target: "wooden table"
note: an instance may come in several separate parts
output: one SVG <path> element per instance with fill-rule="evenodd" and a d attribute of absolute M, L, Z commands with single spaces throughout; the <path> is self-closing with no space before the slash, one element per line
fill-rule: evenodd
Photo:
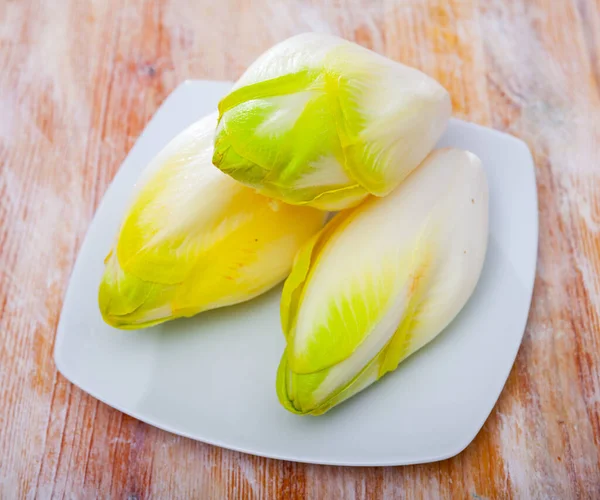
<path fill-rule="evenodd" d="M 600 5 L 597 0 L 318 0 L 310 1 L 226 0 L 0 0 L 0 498 L 388 498 L 600 498 Z M 73 262 L 96 206 L 144 125 L 171 90 L 185 78 L 235 79 L 262 50 L 292 34 L 309 30 L 333 32 L 419 68 L 441 81 L 451 92 L 456 116 L 512 133 L 529 143 L 536 161 L 540 215 L 540 248 L 534 298 L 526 334 L 515 365 L 497 406 L 474 442 L 459 456 L 441 463 L 397 468 L 348 468 L 297 464 L 253 457 L 180 438 L 131 419 L 78 390 L 57 373 L 52 357 L 57 322 Z"/>

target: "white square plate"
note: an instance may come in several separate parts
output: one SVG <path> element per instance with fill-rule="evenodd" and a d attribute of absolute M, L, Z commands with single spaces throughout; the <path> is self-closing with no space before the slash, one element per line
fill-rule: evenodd
<path fill-rule="evenodd" d="M 280 287 L 253 301 L 136 332 L 119 331 L 104 324 L 97 306 L 97 290 L 103 270 L 103 260 L 111 245 L 132 188 L 141 170 L 166 143 L 186 126 L 213 110 L 232 84 L 226 82 L 190 81 L 178 87 L 155 114 L 118 172 L 99 207 L 82 246 L 70 280 L 57 333 L 55 358 L 59 371 L 72 382 L 101 401 L 154 426 L 201 441 L 257 455 L 304 462 L 345 465 L 398 465 L 442 460 L 460 452 L 472 441 L 489 415 L 505 383 L 524 333 L 533 287 L 538 239 L 537 205 L 534 166 L 527 145 L 512 136 L 454 119 L 439 145 L 470 149 L 482 159 L 490 186 L 490 235 L 487 255 L 481 279 L 470 301 L 452 324 L 437 339 L 369 389 L 320 417 L 304 417 L 290 414 L 279 405 L 275 391 L 276 370 L 285 344 L 279 322 Z"/>

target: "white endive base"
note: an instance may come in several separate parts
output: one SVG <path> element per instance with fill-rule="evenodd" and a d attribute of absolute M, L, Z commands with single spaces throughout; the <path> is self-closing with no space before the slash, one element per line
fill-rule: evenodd
<path fill-rule="evenodd" d="M 473 296 L 453 323 L 437 339 L 369 389 L 321 417 L 302 417 L 290 414 L 278 404 L 275 389 L 276 371 L 284 345 L 279 322 L 279 288 L 251 302 L 136 332 L 117 331 L 103 323 L 97 304 L 97 292 L 106 257 L 138 174 L 159 150 L 183 128 L 215 109 L 218 101 L 232 85 L 226 82 L 188 81 L 176 89 L 159 109 L 131 151 L 106 194 L 89 229 L 72 274 L 57 333 L 55 361 L 62 374 L 91 395 L 124 412 L 160 428 L 209 443 L 262 456 L 306 462 L 346 465 L 398 465 L 442 460 L 460 452 L 472 441 L 491 411 L 508 376 L 524 332 L 534 281 L 538 234 L 536 191 L 533 162 L 526 144 L 511 136 L 454 119 L 439 145 L 468 149 L 479 155 L 487 172 L 490 191 L 490 239 L 482 276 Z"/>

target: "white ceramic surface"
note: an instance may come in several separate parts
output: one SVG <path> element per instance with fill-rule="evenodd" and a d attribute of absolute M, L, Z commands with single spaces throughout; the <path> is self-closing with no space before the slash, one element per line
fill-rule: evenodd
<path fill-rule="evenodd" d="M 122 165 L 98 209 L 81 248 L 66 295 L 57 334 L 55 358 L 59 370 L 67 379 L 102 401 L 130 415 L 165 430 L 205 442 L 258 455 L 305 462 L 346 465 L 396 465 L 427 462 L 448 458 L 460 452 L 473 440 L 490 413 L 507 379 L 525 329 L 534 281 L 538 235 L 536 190 L 533 161 L 526 145 L 512 136 L 454 119 L 439 145 L 469 149 L 480 157 L 487 172 L 490 189 L 490 231 L 488 251 L 481 279 L 471 299 L 453 323 L 434 341 L 372 387 L 321 417 L 303 417 L 287 413 L 278 403 L 275 391 L 275 375 L 284 344 L 279 322 L 280 287 L 251 302 L 135 332 L 118 331 L 103 323 L 97 305 L 97 291 L 107 254 L 138 174 L 154 155 L 184 127 L 213 110 L 232 84 L 225 82 L 189 81 L 176 88 L 156 113 Z"/>

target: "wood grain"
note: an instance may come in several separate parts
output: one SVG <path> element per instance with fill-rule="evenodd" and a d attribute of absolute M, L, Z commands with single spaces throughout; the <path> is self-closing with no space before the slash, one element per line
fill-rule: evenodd
<path fill-rule="evenodd" d="M 600 498 L 600 4 L 593 0 L 323 0 L 286 2 L 263 0 L 87 0 L 0 0 L 0 498 L 562 498 Z M 536 161 L 540 215 L 540 250 L 534 298 L 524 342 L 499 403 L 476 439 L 461 455 L 441 463 L 397 468 L 350 468 L 304 465 L 253 457 L 180 438 L 133 420 L 86 395 L 58 375 L 52 359 L 55 332 L 64 294 L 77 251 L 99 200 L 146 122 L 171 90 L 185 78 L 234 79 L 261 51 L 287 36 L 306 30 L 333 32 L 417 67 L 437 78 L 451 91 L 456 116 L 512 133 L 528 142 Z"/>

